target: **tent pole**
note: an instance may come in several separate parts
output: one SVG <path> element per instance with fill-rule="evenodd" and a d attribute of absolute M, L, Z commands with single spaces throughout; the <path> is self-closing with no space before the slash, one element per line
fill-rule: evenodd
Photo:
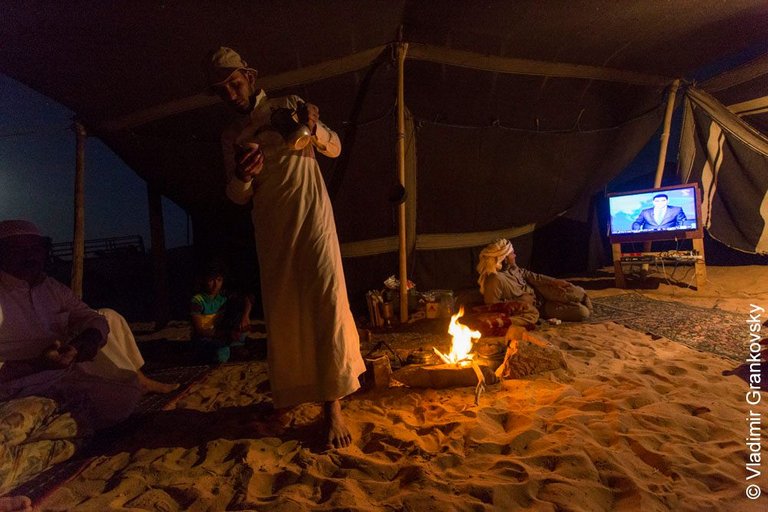
<path fill-rule="evenodd" d="M 169 320 L 169 294 L 167 278 L 167 260 L 166 255 L 164 225 L 162 205 L 162 197 L 156 187 L 148 182 L 148 198 L 151 244 L 151 249 L 153 264 L 154 290 L 155 295 L 153 316 L 155 321 L 155 329 L 160 329 L 166 326 Z"/>
<path fill-rule="evenodd" d="M 398 73 L 397 108 L 397 134 L 398 180 L 400 185 L 405 189 L 405 142 L 404 65 L 408 44 L 400 42 L 397 48 Z M 408 306 L 407 251 L 406 228 L 406 205 L 404 200 L 398 206 L 399 266 L 400 294 L 400 322 L 405 323 L 409 319 Z"/>
<path fill-rule="evenodd" d="M 664 171 L 671 124 L 671 120 L 678 88 L 681 80 L 676 79 L 671 84 L 667 100 L 661 140 L 659 156 L 655 175 L 653 188 L 659 188 L 661 185 Z M 652 242 L 648 241 L 643 243 L 643 252 L 650 252 L 652 247 Z M 649 267 L 646 263 L 641 266 L 645 272 Z"/>
<path fill-rule="evenodd" d="M 659 156 L 653 188 L 658 188 L 661 186 L 664 169 L 669 138 L 672 114 L 673 113 L 676 96 L 680 83 L 679 78 L 672 82 L 668 96 L 661 139 L 661 144 Z"/>
<path fill-rule="evenodd" d="M 84 198 L 85 146 L 87 135 L 85 128 L 80 122 L 75 121 L 74 127 L 76 135 L 76 151 L 74 197 L 74 215 L 71 282 L 71 289 L 78 298 L 82 299 L 83 295 L 84 253 Z"/>

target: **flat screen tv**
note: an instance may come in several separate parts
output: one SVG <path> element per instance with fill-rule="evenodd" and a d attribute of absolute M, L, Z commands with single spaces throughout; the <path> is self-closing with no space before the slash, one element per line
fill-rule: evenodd
<path fill-rule="evenodd" d="M 643 242 L 648 241 L 702 238 L 703 233 L 700 204 L 701 198 L 698 185 L 694 183 L 680 185 L 608 194 L 608 203 L 610 215 L 609 228 L 609 236 L 611 243 Z"/>

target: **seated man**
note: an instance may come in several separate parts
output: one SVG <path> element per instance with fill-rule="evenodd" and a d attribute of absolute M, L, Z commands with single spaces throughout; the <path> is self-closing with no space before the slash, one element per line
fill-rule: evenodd
<path fill-rule="evenodd" d="M 509 301 L 515 301 L 532 304 L 537 308 L 543 318 L 554 318 L 566 321 L 583 321 L 590 317 L 592 307 L 590 300 L 583 288 L 573 285 L 567 281 L 531 272 L 516 265 L 516 256 L 512 245 L 507 239 L 497 239 L 482 250 L 477 268 L 479 275 L 478 283 L 486 305 Z"/>
<path fill-rule="evenodd" d="M 132 334 L 124 318 L 112 310 L 95 311 L 78 299 L 69 288 L 43 273 L 50 243 L 31 222 L 21 220 L 0 221 L 0 400 L 36 395 L 53 399 L 65 410 L 72 414 L 85 431 L 99 429 L 113 425 L 131 415 L 143 392 L 167 393 L 177 388 L 178 384 L 164 384 L 146 377 L 140 370 L 144 363 Z"/>

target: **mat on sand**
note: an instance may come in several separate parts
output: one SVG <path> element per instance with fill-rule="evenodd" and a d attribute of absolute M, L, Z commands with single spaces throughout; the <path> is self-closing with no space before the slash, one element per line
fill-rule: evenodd
<path fill-rule="evenodd" d="M 637 293 L 608 296 L 593 299 L 594 310 L 591 321 L 596 322 L 609 320 L 623 325 L 634 330 L 675 341 L 696 349 L 739 360 L 743 359 L 747 351 L 745 344 L 748 339 L 748 334 L 745 322 L 746 315 L 715 309 L 707 309 L 676 302 L 651 299 Z"/>

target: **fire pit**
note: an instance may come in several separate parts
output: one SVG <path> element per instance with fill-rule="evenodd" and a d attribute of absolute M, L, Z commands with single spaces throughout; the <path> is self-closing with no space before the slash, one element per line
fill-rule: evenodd
<path fill-rule="evenodd" d="M 472 351 L 475 341 L 481 337 L 479 332 L 471 329 L 457 321 L 464 313 L 463 307 L 458 313 L 454 314 L 449 325 L 448 333 L 452 335 L 452 342 L 450 352 L 444 353 L 433 346 L 433 353 L 437 355 L 442 364 L 436 364 L 426 355 L 430 352 L 418 348 L 409 355 L 407 361 L 409 365 L 397 371 L 392 377 L 410 387 L 435 388 L 441 388 L 471 386 L 476 386 L 474 403 L 478 403 L 480 394 L 485 390 L 486 384 L 493 384 L 498 380 L 492 369 L 485 365 L 478 364 Z"/>

